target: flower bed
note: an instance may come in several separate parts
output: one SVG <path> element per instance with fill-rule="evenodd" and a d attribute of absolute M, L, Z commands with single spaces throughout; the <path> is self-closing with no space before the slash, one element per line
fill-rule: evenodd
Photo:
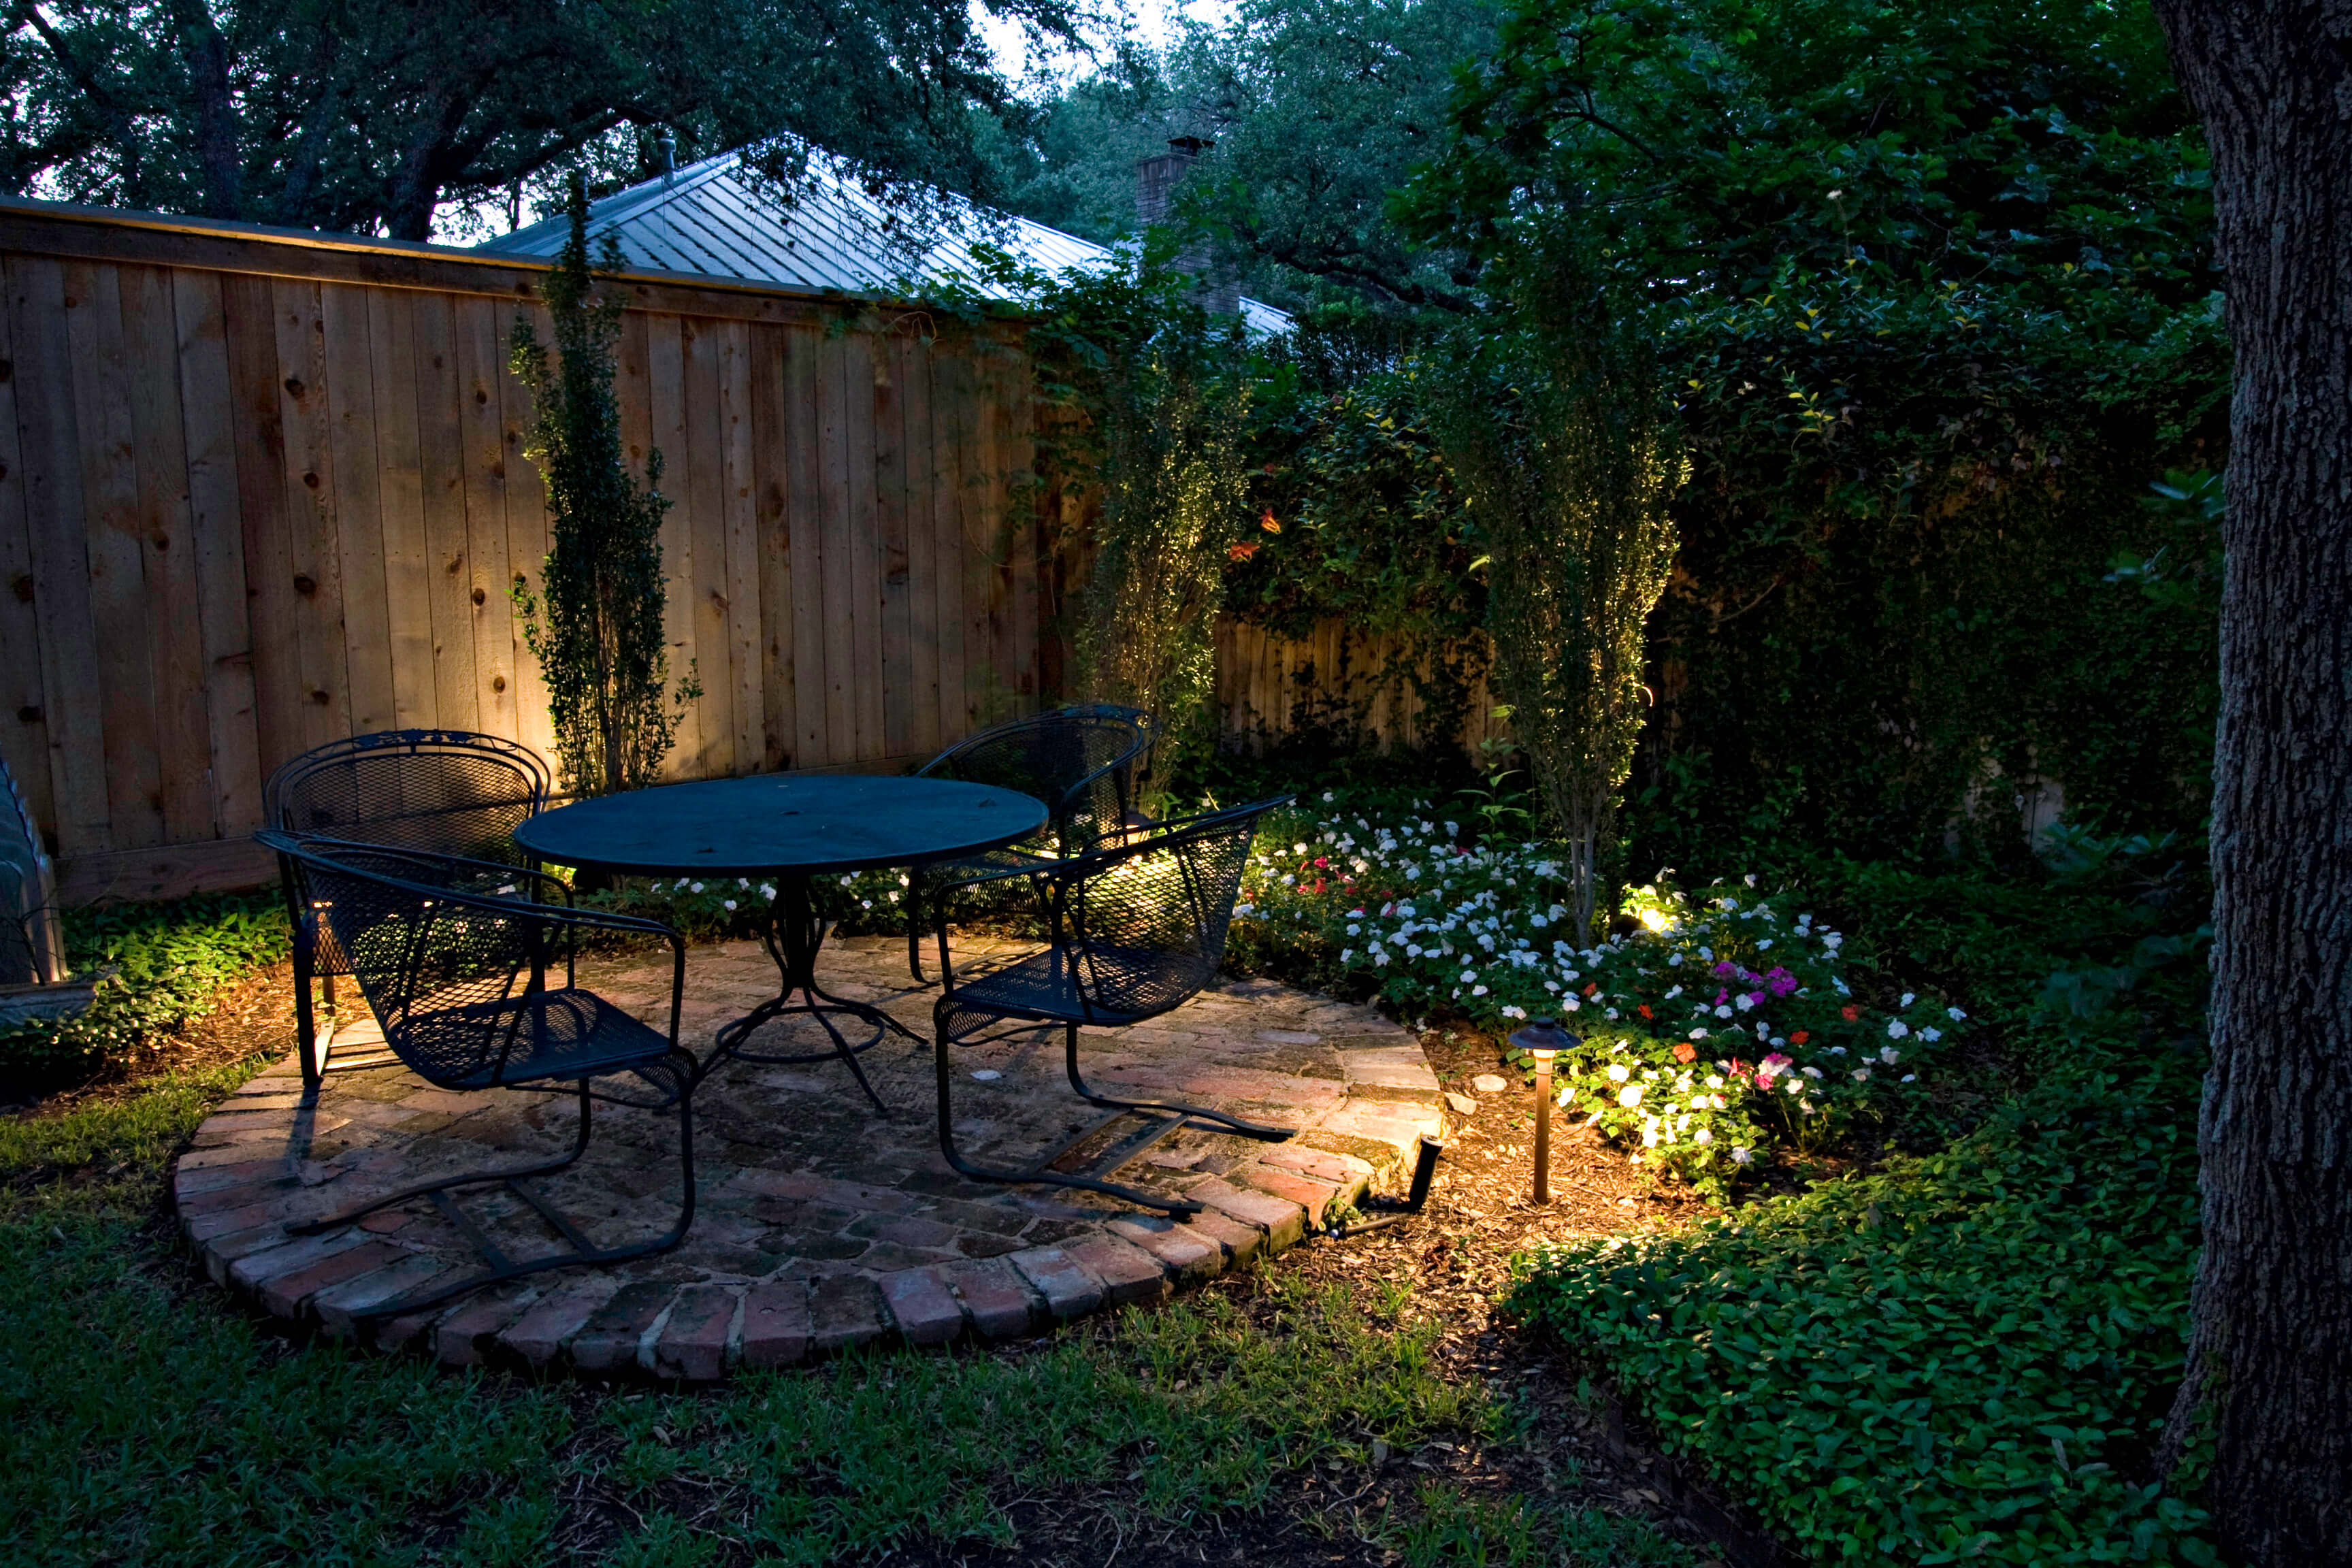
<path fill-rule="evenodd" d="M 1558 852 L 1539 843 L 1465 842 L 1461 822 L 1432 819 L 1425 799 L 1401 812 L 1350 812 L 1329 792 L 1313 808 L 1274 818 L 1254 846 L 1237 915 L 1284 940 L 1320 939 L 1345 969 L 1408 1018 L 1453 1013 L 1500 1033 L 1533 1016 L 1555 1016 L 1583 1042 L 1560 1060 L 1560 1104 L 1632 1146 L 1632 1153 L 1717 1193 L 1773 1145 L 1819 1148 L 1866 1121 L 1884 1120 L 1914 1093 L 1967 1017 L 1946 999 L 1917 993 L 1875 998 L 1853 987 L 1842 955 L 1844 939 L 1784 895 L 1759 893 L 1754 876 L 1688 893 L 1656 884 L 1633 890 L 1603 941 L 1580 949 L 1568 916 L 1565 868 Z"/>

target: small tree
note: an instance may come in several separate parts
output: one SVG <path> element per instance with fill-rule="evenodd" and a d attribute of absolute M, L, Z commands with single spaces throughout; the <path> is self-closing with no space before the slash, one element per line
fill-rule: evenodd
<path fill-rule="evenodd" d="M 618 296 L 595 294 L 586 231 L 587 202 L 583 178 L 574 174 L 569 190 L 570 236 L 541 293 L 552 318 L 555 363 L 527 319 L 518 319 L 511 336 L 511 368 L 534 396 L 535 416 L 525 454 L 542 472 L 552 524 L 553 545 L 542 564 L 542 602 L 519 575 L 513 592 L 528 646 L 541 664 L 563 783 L 583 796 L 642 787 L 655 780 L 684 704 L 700 694 L 691 668 L 669 703 L 660 525 L 670 502 L 658 492 L 662 454 L 650 450 L 642 488 L 626 472 L 614 384 L 614 351 L 624 305 Z M 617 247 L 607 238 L 604 270 L 618 270 Z"/>
<path fill-rule="evenodd" d="M 1093 563 L 1082 595 L 1076 646 L 1084 689 L 1096 700 L 1131 705 L 1151 714 L 1164 734 L 1153 771 L 1164 781 L 1175 758 L 1204 743 L 1213 690 L 1214 625 L 1231 547 L 1246 521 L 1248 498 L 1244 459 L 1246 383 L 1215 377 L 1194 345 L 1162 339 L 1141 344 L 1109 378 L 1099 418 L 1101 512 Z"/>
<path fill-rule="evenodd" d="M 1667 504 L 1688 473 L 1640 338 L 1622 316 L 1549 288 L 1521 294 L 1511 323 L 1463 342 L 1441 401 L 1441 438 L 1489 563 L 1487 605 L 1496 679 L 1548 815 L 1568 845 L 1580 944 L 1591 946 L 1601 861 L 1609 847 L 1619 790 L 1629 773 L 1647 701 L 1642 680 L 1647 617 L 1664 589 L 1677 544 Z"/>

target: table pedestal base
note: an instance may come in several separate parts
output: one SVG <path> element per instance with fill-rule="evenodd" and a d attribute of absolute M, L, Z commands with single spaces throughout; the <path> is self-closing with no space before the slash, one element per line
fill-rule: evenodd
<path fill-rule="evenodd" d="M 780 879 L 780 889 L 763 941 L 783 982 L 778 996 L 722 1026 L 717 1034 L 715 1050 L 702 1070 L 711 1072 L 730 1058 L 764 1064 L 799 1065 L 837 1061 L 846 1065 L 861 1089 L 884 1116 L 891 1112 L 866 1076 L 857 1056 L 877 1045 L 893 1030 L 920 1045 L 924 1038 L 874 1005 L 827 994 L 815 983 L 814 970 L 829 923 L 814 915 L 809 882 L 805 878 Z M 758 1029 L 775 1019 L 796 1016 L 812 1016 L 832 1039 L 832 1049 L 782 1055 L 747 1049 L 746 1043 Z M 854 1020 L 846 1032 L 835 1022 L 835 1016 Z M 869 1029 L 867 1037 L 854 1041 L 852 1036 Z"/>

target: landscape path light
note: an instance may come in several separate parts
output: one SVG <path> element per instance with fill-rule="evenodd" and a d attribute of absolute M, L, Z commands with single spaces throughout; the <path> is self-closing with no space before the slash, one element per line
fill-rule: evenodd
<path fill-rule="evenodd" d="M 1581 1046 L 1580 1038 L 1559 1028 L 1556 1019 L 1544 1016 L 1509 1037 L 1509 1044 L 1532 1057 L 1536 1064 L 1536 1126 L 1532 1198 L 1537 1205 L 1549 1204 L 1549 1142 L 1553 1060 L 1559 1052 Z"/>

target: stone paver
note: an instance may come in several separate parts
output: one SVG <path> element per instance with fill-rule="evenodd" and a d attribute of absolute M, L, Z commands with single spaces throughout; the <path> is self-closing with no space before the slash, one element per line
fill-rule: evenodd
<path fill-rule="evenodd" d="M 838 1064 L 727 1064 L 700 1086 L 695 1102 L 698 1214 L 681 1247 L 618 1266 L 551 1270 L 390 1321 L 367 1314 L 422 1285 L 471 1279 L 483 1266 L 456 1228 L 421 1199 L 315 1237 L 295 1238 L 285 1228 L 437 1175 L 541 1161 L 568 1148 L 575 1113 L 568 1095 L 437 1090 L 396 1066 L 331 1074 L 318 1092 L 304 1091 L 291 1059 L 235 1092 L 198 1132 L 173 1174 L 182 1229 L 214 1279 L 287 1321 L 463 1366 L 519 1365 L 598 1377 L 708 1384 L 740 1368 L 784 1367 L 883 1338 L 920 1346 L 1015 1338 L 1107 1307 L 1149 1304 L 1298 1238 L 1408 1163 L 1415 1138 L 1440 1131 L 1443 1094 L 1413 1037 L 1369 1010 L 1260 980 L 1223 984 L 1169 1016 L 1129 1030 L 1081 1030 L 1081 1069 L 1104 1093 L 1189 1100 L 1299 1131 L 1274 1143 L 1188 1123 L 1110 1179 L 1207 1206 L 1181 1220 L 1089 1191 L 969 1182 L 947 1165 L 936 1141 L 930 1047 L 892 1037 L 861 1058 L 892 1113 L 878 1117 Z M 1144 1122 L 1105 1115 L 1067 1092 L 1059 1029 L 1039 1029 L 955 1051 L 956 1137 L 969 1160 L 1024 1168 L 1068 1143 L 1057 1168 L 1087 1171 Z M 534 1186 L 605 1247 L 656 1237 L 674 1224 L 679 1197 L 675 1115 L 600 1104 L 589 1154 Z M 718 1026 L 773 994 L 776 973 L 758 943 L 734 942 L 691 952 L 681 1040 L 704 1055 Z M 880 1005 L 927 1039 L 936 992 L 907 982 L 900 942 L 869 937 L 830 943 L 819 969 L 828 989 Z M 513 1258 L 544 1255 L 562 1245 L 529 1205 L 503 1188 L 483 1185 L 459 1194 L 465 1211 Z M 580 982 L 657 1024 L 667 1023 L 667 962 L 583 963 Z M 755 1046 L 782 1053 L 824 1043 L 802 1023 L 766 1027 Z M 381 1049 L 373 1021 L 346 1005 L 337 1051 Z M 960 969 L 1016 955 L 1019 945 L 980 939 L 959 948 Z"/>

